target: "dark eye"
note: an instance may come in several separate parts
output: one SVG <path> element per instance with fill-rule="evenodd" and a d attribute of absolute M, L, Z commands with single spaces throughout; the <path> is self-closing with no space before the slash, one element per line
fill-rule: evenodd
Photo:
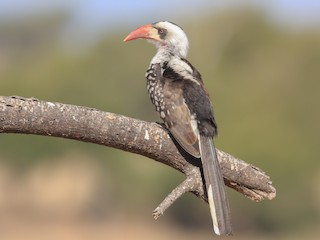
<path fill-rule="evenodd" d="M 158 29 L 158 33 L 161 34 L 165 33 L 164 32 L 164 30 L 162 29 Z"/>

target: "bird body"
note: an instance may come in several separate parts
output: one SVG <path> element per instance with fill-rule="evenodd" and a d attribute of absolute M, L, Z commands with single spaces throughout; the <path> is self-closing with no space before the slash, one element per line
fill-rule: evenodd
<path fill-rule="evenodd" d="M 189 43 L 184 31 L 178 26 L 170 22 L 164 21 L 155 23 L 143 26 L 135 30 L 128 35 L 124 41 L 127 41 L 139 38 L 144 38 L 155 44 L 158 50 L 156 54 L 152 59 L 146 74 L 147 82 L 147 89 L 151 100 L 155 107 L 155 109 L 173 136 L 185 151 L 197 158 L 201 158 L 203 171 L 211 214 L 215 233 L 219 235 L 230 235 L 232 232 L 228 200 L 225 192 L 224 183 L 212 138 L 217 135 L 217 125 L 214 117 L 213 108 L 208 94 L 204 87 L 201 75 L 186 59 Z"/>

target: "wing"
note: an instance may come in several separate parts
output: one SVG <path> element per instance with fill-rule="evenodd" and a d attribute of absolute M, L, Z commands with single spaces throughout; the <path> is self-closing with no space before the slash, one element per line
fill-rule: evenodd
<path fill-rule="evenodd" d="M 192 115 L 183 98 L 182 90 L 178 85 L 178 84 L 166 79 L 164 86 L 164 92 L 172 94 L 164 94 L 164 101 L 166 105 L 166 111 L 165 116 L 166 117 L 162 118 L 170 132 L 185 151 L 192 155 L 196 157 L 200 157 L 199 144 L 197 125 L 196 121 Z M 165 90 L 170 87 L 170 92 Z"/>
<path fill-rule="evenodd" d="M 157 68 L 155 76 L 162 79 L 157 79 L 162 82 L 164 108 L 164 115 L 160 111 L 160 116 L 171 133 L 175 139 L 180 145 L 184 150 L 195 157 L 200 158 L 199 142 L 198 135 L 199 137 L 197 122 L 194 117 L 191 113 L 183 97 L 183 84 L 182 80 L 173 79 L 165 77 L 159 72 Z M 160 68 L 160 65 L 155 67 Z"/>

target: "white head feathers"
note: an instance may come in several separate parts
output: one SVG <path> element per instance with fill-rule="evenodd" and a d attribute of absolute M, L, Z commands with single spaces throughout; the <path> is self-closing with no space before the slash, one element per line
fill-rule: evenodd
<path fill-rule="evenodd" d="M 178 57 L 186 58 L 188 51 L 189 46 L 189 42 L 187 37 L 185 33 L 182 29 L 182 28 L 175 24 L 167 21 L 161 21 L 153 24 L 152 25 L 159 30 L 160 32 L 162 28 L 164 32 L 163 36 L 160 35 L 161 41 L 157 42 L 153 41 L 153 43 L 155 43 L 158 48 L 164 47 L 165 48 L 175 55 L 180 56 Z"/>

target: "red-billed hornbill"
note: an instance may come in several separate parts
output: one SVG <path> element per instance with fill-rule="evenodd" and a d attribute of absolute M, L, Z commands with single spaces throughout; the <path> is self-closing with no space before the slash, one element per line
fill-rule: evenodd
<path fill-rule="evenodd" d="M 229 206 L 225 190 L 224 182 L 217 157 L 215 148 L 213 144 L 213 138 L 217 133 L 217 126 L 214 116 L 212 105 L 208 94 L 204 87 L 200 73 L 186 60 L 189 45 L 187 37 L 183 30 L 177 25 L 167 21 L 162 21 L 151 24 L 145 25 L 131 32 L 123 41 L 127 41 L 142 38 L 147 40 L 156 45 L 157 49 L 157 53 L 153 58 L 146 73 L 147 83 L 147 89 L 156 110 L 173 136 L 186 152 L 197 158 L 201 158 L 209 205 L 215 233 L 219 235 L 231 235 L 232 231 Z"/>

